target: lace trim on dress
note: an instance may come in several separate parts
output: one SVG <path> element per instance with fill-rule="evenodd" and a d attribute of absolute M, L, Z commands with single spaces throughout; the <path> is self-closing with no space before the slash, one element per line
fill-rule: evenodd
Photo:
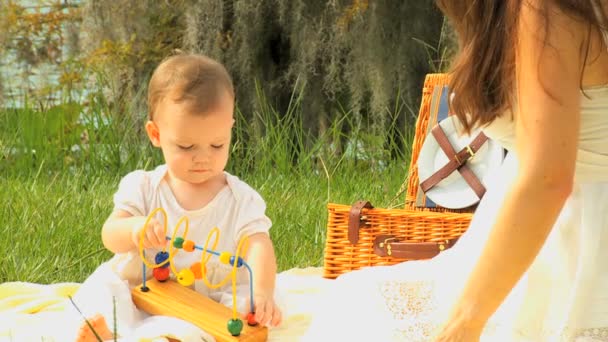
<path fill-rule="evenodd" d="M 426 341 L 437 332 L 438 327 L 436 315 L 438 311 L 438 304 L 433 294 L 434 287 L 432 282 L 424 281 L 412 281 L 408 282 L 394 281 L 382 282 L 379 289 L 385 302 L 386 308 L 394 320 L 396 325 L 393 334 L 394 339 L 399 340 L 416 342 L 421 341 Z"/>
<path fill-rule="evenodd" d="M 608 341 L 608 327 L 603 328 L 581 329 L 574 334 L 576 337 L 576 342 L 597 342 L 601 341 L 604 342 Z"/>
<path fill-rule="evenodd" d="M 429 341 L 439 333 L 440 324 L 439 319 L 439 302 L 434 294 L 437 289 L 433 281 L 384 281 L 379 284 L 378 289 L 384 301 L 385 309 L 394 323 L 392 334 L 392 338 L 398 341 L 421 342 Z M 608 342 L 608 327 L 603 328 L 579 329 L 573 331 L 567 328 L 559 332 L 544 332 L 540 341 L 554 341 L 557 335 L 559 341 L 576 342 Z M 489 321 L 484 330 L 483 335 L 494 336 L 501 331 L 505 333 L 504 329 L 500 329 L 499 322 Z M 516 340 L 533 341 L 534 339 L 524 332 L 520 331 Z"/>

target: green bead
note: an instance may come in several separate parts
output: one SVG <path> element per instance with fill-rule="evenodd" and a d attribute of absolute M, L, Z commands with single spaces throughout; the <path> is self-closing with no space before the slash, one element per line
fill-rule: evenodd
<path fill-rule="evenodd" d="M 181 249 L 183 247 L 184 239 L 181 237 L 176 237 L 173 242 L 173 246 L 176 248 Z"/>
<path fill-rule="evenodd" d="M 230 319 L 227 324 L 228 331 L 230 332 L 232 336 L 239 336 L 243 328 L 243 324 L 242 320 L 238 319 Z"/>

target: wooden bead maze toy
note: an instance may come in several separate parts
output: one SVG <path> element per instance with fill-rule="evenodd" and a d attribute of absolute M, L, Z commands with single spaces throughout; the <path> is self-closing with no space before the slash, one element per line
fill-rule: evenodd
<path fill-rule="evenodd" d="M 171 237 L 167 236 L 167 214 L 162 208 L 158 208 L 151 212 L 146 221 L 144 227 L 148 226 L 149 221 L 158 213 L 163 214 L 164 229 L 166 238 L 169 242 L 169 253 L 165 248 L 155 256 L 155 264 L 151 264 L 146 258 L 143 244 L 145 229 L 141 230 L 139 242 L 139 251 L 143 264 L 143 278 L 141 286 L 134 287 L 131 292 L 134 303 L 140 309 L 154 315 L 164 315 L 179 318 L 194 324 L 213 336 L 218 342 L 239 341 L 251 342 L 266 341 L 268 333 L 267 328 L 256 323 L 254 317 L 253 292 L 253 273 L 250 267 L 240 255 L 245 255 L 244 247 L 247 237 L 240 240 L 234 255 L 228 252 L 219 252 L 215 251 L 219 237 L 219 229 L 215 228 L 210 232 L 203 248 L 186 239 L 189 228 L 189 223 L 187 217 L 183 217 L 178 221 Z M 249 274 L 250 308 L 245 326 L 238 316 L 236 301 L 236 274 L 237 268 L 245 266 Z M 189 288 L 197 278 L 204 281 L 205 285 L 212 289 L 221 287 L 231 280 L 232 284 L 233 304 L 231 309 Z M 217 284 L 211 284 L 207 278 L 206 264 L 212 256 L 217 256 L 222 263 L 232 265 L 231 273 Z M 186 252 L 202 251 L 201 261 L 195 263 L 188 269 L 176 270 L 172 261 L 175 255 L 180 249 Z M 153 269 L 153 279 L 146 280 L 146 267 Z M 182 223 L 185 223 L 183 237 L 177 237 L 177 231 Z M 169 278 L 171 270 L 176 277 L 177 282 Z M 214 239 L 212 248 L 208 248 L 212 238 Z"/>

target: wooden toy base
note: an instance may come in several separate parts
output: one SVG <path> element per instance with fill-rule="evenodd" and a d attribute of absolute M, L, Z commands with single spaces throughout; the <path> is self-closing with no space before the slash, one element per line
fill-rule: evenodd
<path fill-rule="evenodd" d="M 259 325 L 251 328 L 243 318 L 243 328 L 240 336 L 232 336 L 227 329 L 227 323 L 233 317 L 231 309 L 171 280 L 163 282 L 152 279 L 145 282 L 150 291 L 143 292 L 140 285 L 132 289 L 132 297 L 135 304 L 138 308 L 150 314 L 176 317 L 192 323 L 199 327 L 216 338 L 217 342 L 260 342 L 267 341 L 268 329 Z"/>

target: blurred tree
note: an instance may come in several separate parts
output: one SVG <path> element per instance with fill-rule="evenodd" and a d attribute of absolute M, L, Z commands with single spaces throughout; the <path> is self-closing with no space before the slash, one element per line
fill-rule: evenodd
<path fill-rule="evenodd" d="M 203 52 L 223 61 L 235 77 L 238 88 L 239 103 L 246 113 L 253 113 L 257 108 L 255 82 L 260 82 L 262 89 L 276 108 L 285 113 L 296 84 L 305 84 L 301 105 L 305 116 L 304 121 L 311 132 L 316 134 L 342 113 L 338 108 L 345 108 L 356 115 L 355 125 L 366 128 L 372 133 L 384 132 L 395 119 L 401 135 L 417 111 L 422 81 L 426 73 L 442 70 L 446 52 L 451 45 L 449 41 L 442 41 L 443 17 L 431 1 L 423 1 L 311 0 L 193 0 L 186 14 L 186 31 L 183 44 L 186 49 Z M 395 109 L 404 105 L 412 109 L 394 113 Z"/>
<path fill-rule="evenodd" d="M 65 23 L 69 23 L 74 31 L 78 30 L 80 15 L 78 5 L 67 1 L 42 1 L 38 3 L 29 1 L 0 0 L 0 41 L 2 60 L 2 66 L 10 70 L 9 77 L 19 77 L 22 87 L 20 91 L 35 99 L 42 101 L 47 98 L 53 99 L 54 93 L 60 85 L 43 82 L 40 74 L 43 66 L 48 66 L 52 69 L 56 69 L 60 79 L 73 79 L 74 75 L 70 77 L 62 73 L 71 73 L 68 66 L 76 51 L 64 48 L 76 44 L 73 39 L 67 40 L 64 30 Z"/>
<path fill-rule="evenodd" d="M 0 43 L 18 52 L 19 61 L 34 65 L 44 58 L 52 60 L 58 44 L 70 44 L 71 50 L 79 52 L 77 63 L 60 81 L 70 85 L 86 76 L 84 70 L 94 70 L 108 86 L 107 97 L 120 114 L 132 114 L 145 119 L 145 85 L 155 65 L 175 49 L 204 53 L 223 62 L 235 79 L 238 104 L 246 119 L 255 122 L 262 105 L 259 99 L 260 91 L 281 116 L 286 114 L 293 94 L 301 92 L 300 108 L 307 133 L 316 136 L 347 112 L 353 119 L 341 128 L 345 133 L 351 130 L 366 130 L 372 135 L 386 136 L 387 128 L 392 138 L 404 134 L 417 112 L 422 81 L 426 73 L 444 70 L 445 63 L 453 49 L 453 38 L 440 13 L 431 1 L 305 0 L 99 0 L 82 2 L 78 10 L 66 12 L 60 1 L 53 2 L 56 11 L 25 15 L 22 7 L 9 0 L 1 0 L 3 4 L 0 14 Z M 55 34 L 61 27 L 51 23 L 62 20 L 82 21 L 78 28 L 72 27 L 68 38 Z M 252 139 L 265 133 L 259 124 L 259 130 L 250 134 Z M 34 43 L 33 37 L 40 37 L 41 43 Z M 389 142 L 390 148 L 404 149 Z"/>

